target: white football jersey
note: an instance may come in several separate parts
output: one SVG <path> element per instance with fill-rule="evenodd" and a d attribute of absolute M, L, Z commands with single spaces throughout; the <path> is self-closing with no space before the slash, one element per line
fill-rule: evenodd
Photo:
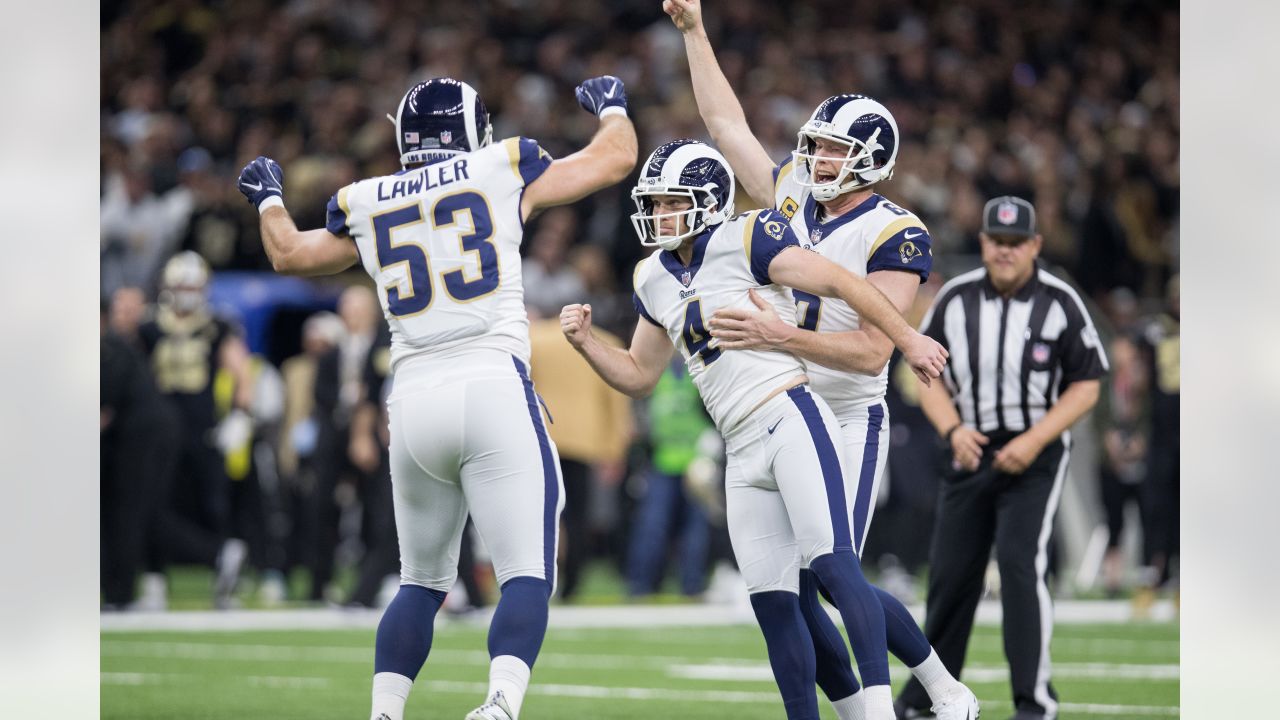
<path fill-rule="evenodd" d="M 815 251 L 861 278 L 880 270 L 897 270 L 919 274 L 922 283 L 927 279 L 932 263 L 931 240 L 927 229 L 918 217 L 877 194 L 843 215 L 823 222 L 817 218 L 818 205 L 809 190 L 795 181 L 792 160 L 775 169 L 775 204 L 779 212 L 787 217 L 802 246 Z M 887 366 L 874 376 L 835 370 L 807 361 L 805 365 L 813 388 L 831 407 L 839 417 L 883 398 L 887 387 Z M 843 332 L 860 329 L 859 316 L 855 310 L 839 299 L 818 297 L 794 290 L 798 326 L 822 332 Z"/>
<path fill-rule="evenodd" d="M 392 333 L 391 363 L 393 370 L 408 356 L 449 351 L 460 347 L 497 349 L 529 362 L 528 324 L 523 301 L 520 249 L 523 235 L 520 201 L 524 187 L 542 174 L 552 160 L 534 141 L 526 138 L 511 138 L 482 148 L 388 176 L 369 178 L 340 189 L 329 201 L 327 227 L 330 232 L 354 239 L 364 268 L 376 283 L 381 304 Z"/>
<path fill-rule="evenodd" d="M 767 266 L 781 250 L 799 243 L 783 217 L 772 210 L 743 213 L 696 237 L 691 265 L 684 266 L 673 251 L 656 251 L 638 264 L 634 275 L 635 305 L 642 319 L 664 329 L 683 357 L 708 412 L 722 434 L 732 429 L 774 390 L 804 372 L 801 362 L 789 353 L 757 350 L 719 351 L 706 327 L 716 310 L 733 307 L 756 310 L 747 293 L 753 288 L 774 307 L 780 317 L 790 322 L 794 312 L 788 290 L 770 282 Z"/>

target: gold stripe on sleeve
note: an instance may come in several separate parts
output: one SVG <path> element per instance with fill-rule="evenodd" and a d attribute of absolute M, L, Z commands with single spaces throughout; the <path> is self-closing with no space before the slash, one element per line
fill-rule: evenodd
<path fill-rule="evenodd" d="M 917 217 L 903 217 L 892 222 L 883 229 L 870 249 L 867 256 L 868 261 L 886 241 L 898 233 L 908 228 L 917 227 L 927 233 L 927 229 Z"/>
<path fill-rule="evenodd" d="M 523 178 L 519 169 L 520 158 L 519 137 L 505 139 L 503 143 L 507 150 L 511 169 L 519 181 L 523 184 Z"/>

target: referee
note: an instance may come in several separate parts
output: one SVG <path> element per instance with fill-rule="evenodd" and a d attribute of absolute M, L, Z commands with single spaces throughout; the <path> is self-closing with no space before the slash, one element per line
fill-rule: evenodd
<path fill-rule="evenodd" d="M 1057 696 L 1050 682 L 1051 601 L 1046 583 L 1047 545 L 1066 472 L 1071 442 L 1068 428 L 1095 404 L 1107 361 L 1091 319 L 1074 289 L 1036 265 L 1043 239 L 1035 232 L 1035 212 L 1030 202 L 1006 195 L 986 203 L 980 240 L 984 267 L 957 277 L 943 287 L 924 321 L 924 332 L 947 347 L 951 355 L 943 381 L 921 390 L 921 407 L 951 449 L 950 464 L 939 492 L 939 506 L 931 550 L 925 633 L 949 671 L 959 679 L 993 542 L 1000 572 L 1005 654 L 1009 663 L 1016 720 L 1053 720 L 1057 715 Z M 899 718 L 928 717 L 929 697 L 914 678 L 898 696 Z"/>

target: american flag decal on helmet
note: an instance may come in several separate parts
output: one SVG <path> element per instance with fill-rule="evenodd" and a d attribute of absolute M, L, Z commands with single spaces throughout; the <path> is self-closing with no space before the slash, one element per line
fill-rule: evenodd
<path fill-rule="evenodd" d="M 415 131 L 410 132 L 405 132 L 404 135 L 405 142 L 409 144 L 415 144 L 419 143 L 419 133 Z"/>

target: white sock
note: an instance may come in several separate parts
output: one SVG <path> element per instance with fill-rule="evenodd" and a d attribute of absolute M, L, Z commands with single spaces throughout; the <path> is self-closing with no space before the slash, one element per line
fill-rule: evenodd
<path fill-rule="evenodd" d="M 388 672 L 382 672 L 374 674 L 372 689 L 372 703 L 371 720 L 403 720 L 405 704 L 414 681 L 400 674 Z"/>
<path fill-rule="evenodd" d="M 863 697 L 863 712 L 866 720 L 895 720 L 895 714 L 893 708 L 891 688 L 888 684 L 865 687 L 859 694 Z"/>
<path fill-rule="evenodd" d="M 911 668 L 911 672 L 919 680 L 931 699 L 935 703 L 947 699 L 950 695 L 958 690 L 960 684 L 949 672 L 932 648 L 927 659 L 915 667 Z"/>
<path fill-rule="evenodd" d="M 865 712 L 863 706 L 863 702 L 864 698 L 860 688 L 853 694 L 840 700 L 832 701 L 832 705 L 835 710 L 839 720 L 865 720 Z"/>
<path fill-rule="evenodd" d="M 490 672 L 489 694 L 490 698 L 495 692 L 502 691 L 514 718 L 518 718 L 523 700 L 530 680 L 531 670 L 521 659 L 510 655 L 503 655 L 492 658 Z"/>

